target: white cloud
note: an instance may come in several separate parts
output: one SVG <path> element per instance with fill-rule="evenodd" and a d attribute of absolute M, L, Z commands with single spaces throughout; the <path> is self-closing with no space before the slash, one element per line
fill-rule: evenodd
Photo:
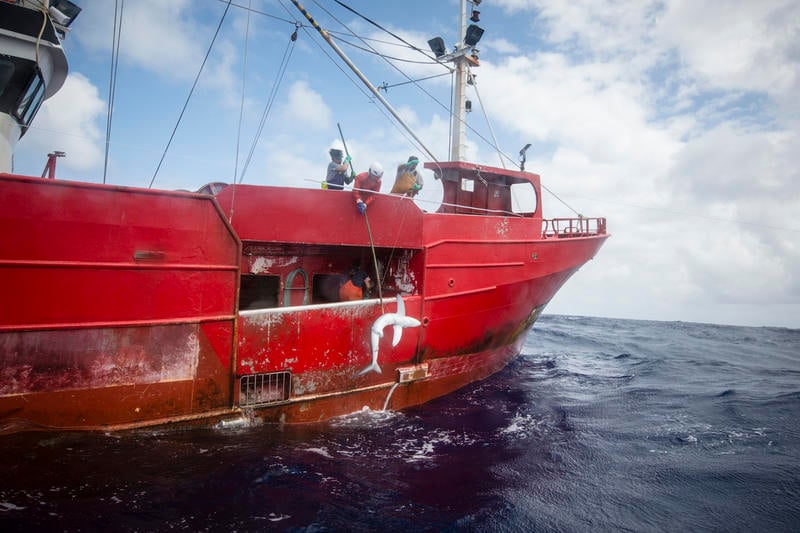
<path fill-rule="evenodd" d="M 705 84 L 715 88 L 761 91 L 772 94 L 782 99 L 792 94 L 795 102 L 794 111 L 800 110 L 796 103 L 796 95 L 800 85 L 800 6 L 795 0 L 769 0 L 754 2 L 743 0 L 724 2 L 676 0 L 668 3 L 659 23 L 659 30 L 667 45 L 674 46 L 687 67 L 702 78 Z"/>
<path fill-rule="evenodd" d="M 99 97 L 97 88 L 85 77 L 78 73 L 72 73 L 67 78 L 61 90 L 52 97 L 44 102 L 32 126 L 20 142 L 18 149 L 31 156 L 40 155 L 43 168 L 47 153 L 54 150 L 66 152 L 67 157 L 58 160 L 58 166 L 79 171 L 84 171 L 94 168 L 102 162 L 103 154 L 101 149 L 102 135 L 97 126 L 99 120 L 105 115 L 106 105 Z"/>
<path fill-rule="evenodd" d="M 499 4 L 517 17 L 530 16 L 531 23 L 546 39 L 547 49 L 512 55 L 501 61 L 485 61 L 479 78 L 484 99 L 490 101 L 495 119 L 543 148 L 529 164 L 562 199 L 608 216 L 612 236 L 595 261 L 586 266 L 557 296 L 550 311 L 567 313 L 571 307 L 587 313 L 636 318 L 675 319 L 764 324 L 790 324 L 786 309 L 800 310 L 800 258 L 794 214 L 800 209 L 799 174 L 796 162 L 800 147 L 797 120 L 800 67 L 800 3 L 785 1 L 719 3 L 678 1 L 637 3 L 586 0 L 563 2 L 497 0 Z M 550 209 L 559 202 L 546 194 Z"/>
<path fill-rule="evenodd" d="M 158 0 L 139 0 L 125 3 L 122 14 L 121 42 L 119 48 L 123 69 L 128 65 L 152 72 L 171 80 L 192 80 L 197 74 L 225 7 L 224 3 L 212 3 L 209 10 L 214 14 L 206 19 L 212 21 L 213 25 L 200 24 L 196 11 L 200 4 L 187 0 L 165 2 Z M 110 54 L 113 34 L 114 8 L 113 2 L 90 0 L 82 6 L 81 21 L 81 31 L 73 34 L 83 45 L 102 54 Z M 205 67 L 214 74 L 207 77 L 212 82 L 227 88 L 233 84 L 236 76 L 223 66 L 230 62 L 224 51 L 220 62 L 219 55 L 222 37 L 218 37 L 210 61 Z M 233 21 L 233 15 L 229 12 L 225 21 Z"/>
<path fill-rule="evenodd" d="M 305 81 L 295 81 L 288 90 L 287 101 L 282 107 L 280 113 L 284 120 L 291 121 L 295 126 L 319 130 L 329 129 L 332 124 L 332 113 L 321 94 L 316 91 Z"/>
<path fill-rule="evenodd" d="M 510 54 L 520 54 L 520 48 L 515 44 L 504 38 L 498 38 L 496 39 L 488 39 L 480 41 L 481 49 L 488 49 L 499 54 L 509 55 Z"/>

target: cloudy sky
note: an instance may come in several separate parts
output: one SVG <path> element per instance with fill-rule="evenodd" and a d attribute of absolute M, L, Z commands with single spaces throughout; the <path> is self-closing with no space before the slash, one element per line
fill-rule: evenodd
<path fill-rule="evenodd" d="M 483 36 L 469 123 L 468 160 L 498 166 L 501 159 L 487 141 L 494 134 L 502 151 L 514 160 L 521 146 L 532 143 L 525 169 L 540 173 L 549 192 L 543 198 L 546 216 L 606 216 L 612 236 L 596 257 L 572 278 L 547 308 L 550 313 L 641 319 L 800 327 L 800 4 L 795 0 L 569 0 L 484 0 L 479 7 Z M 34 126 L 18 145 L 14 171 L 39 175 L 49 150 L 65 150 L 57 171 L 60 178 L 129 185 L 196 190 L 206 182 L 242 179 L 245 183 L 317 187 L 341 125 L 358 171 L 375 159 L 388 168 L 420 152 L 352 78 L 306 24 L 290 42 L 299 15 L 287 0 L 239 0 L 227 10 L 221 0 L 127 0 L 124 4 L 107 165 L 105 154 L 115 3 L 107 0 L 82 0 L 83 9 L 65 43 L 72 71 L 62 91 L 45 104 Z M 450 78 L 446 70 L 331 0 L 305 0 L 306 6 L 375 84 L 386 84 L 388 98 L 440 161 L 447 159 Z M 424 50 L 430 37 L 442 36 L 450 48 L 457 40 L 457 0 L 383 2 L 348 0 L 347 5 Z M 221 27 L 179 126 L 174 128 L 221 19 Z M 428 178 L 420 206 L 429 208 L 442 191 Z M 370 48 L 397 60 L 382 60 Z"/>

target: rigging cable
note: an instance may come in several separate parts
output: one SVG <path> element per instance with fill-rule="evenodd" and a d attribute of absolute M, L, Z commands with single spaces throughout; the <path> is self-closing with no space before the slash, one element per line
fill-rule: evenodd
<path fill-rule="evenodd" d="M 275 80 L 261 116 L 258 128 L 237 183 L 242 183 L 247 170 L 264 128 L 265 124 L 275 100 L 280 86 L 285 76 L 285 73 L 294 50 L 294 46 L 297 36 L 298 25 L 292 34 L 284 52 L 284 54 L 278 69 Z"/>
<path fill-rule="evenodd" d="M 400 127 L 396 123 L 382 106 L 375 103 L 375 97 L 367 92 L 362 83 L 356 81 L 350 73 L 342 67 L 338 61 L 331 55 L 327 47 L 321 45 L 314 37 L 313 32 L 309 32 L 308 27 L 298 22 L 295 23 L 300 25 L 309 38 L 331 62 L 353 85 L 374 107 L 407 141 L 411 145 L 421 152 L 425 151 L 409 134 Z M 281 4 L 287 11 L 291 13 L 283 4 Z"/>
<path fill-rule="evenodd" d="M 163 162 L 167 152 L 176 133 L 182 118 L 188 106 L 189 102 L 199 80 L 201 74 L 210 54 L 216 39 L 231 5 L 231 0 L 228 0 L 227 4 L 211 42 L 189 93 L 167 144 L 147 189 L 151 189 L 154 182 Z"/>
<path fill-rule="evenodd" d="M 219 2 L 224 3 L 230 3 L 232 7 L 233 7 L 253 13 L 284 22 L 291 24 L 295 23 L 291 20 L 282 18 L 265 12 L 260 10 L 255 9 L 250 6 L 246 6 L 239 4 L 228 2 L 228 0 L 218 0 Z"/>
<path fill-rule="evenodd" d="M 348 41 L 341 37 L 337 37 L 337 40 L 342 43 L 346 44 L 356 49 L 388 59 L 401 62 L 425 65 L 442 64 L 441 63 L 432 61 L 418 61 L 390 56 L 379 52 L 372 48 L 363 47 Z M 366 39 L 361 37 L 357 37 L 362 41 Z"/>
<path fill-rule="evenodd" d="M 114 25 L 112 37 L 112 45 L 111 68 L 109 81 L 108 104 L 104 162 L 103 183 L 107 183 L 107 176 L 110 148 L 110 139 L 111 133 L 117 81 L 117 77 L 119 62 L 119 52 L 123 19 L 124 5 L 124 0 L 116 0 L 115 4 L 114 19 Z"/>
<path fill-rule="evenodd" d="M 397 35 L 388 30 L 372 20 L 363 15 L 339 0 L 335 0 L 337 4 L 338 4 L 376 27 L 387 33 L 396 39 L 402 42 L 414 50 L 419 52 L 423 55 L 435 62 L 441 64 L 438 60 L 429 56 L 427 52 L 406 41 Z M 346 27 L 343 23 L 342 25 Z"/>
<path fill-rule="evenodd" d="M 242 73 L 242 87 L 239 118 L 238 122 L 236 142 L 235 160 L 233 178 L 233 184 L 236 185 L 236 177 L 238 172 L 239 154 L 243 113 L 246 91 L 246 73 L 247 57 L 249 37 L 249 32 L 251 17 L 251 13 L 248 8 L 246 30 L 244 38 L 244 47 Z M 232 224 L 234 211 L 236 192 L 236 188 L 234 187 L 231 194 L 231 202 L 228 221 Z M 248 7 L 252 5 L 252 0 L 249 0 Z"/>
<path fill-rule="evenodd" d="M 482 102 L 475 78 L 470 69 L 467 69 L 468 82 L 474 89 L 479 101 L 480 106 L 489 129 L 494 143 L 494 148 L 496 149 L 501 164 L 504 169 L 506 168 L 503 160 L 502 153 L 500 149 L 485 107 Z"/>
<path fill-rule="evenodd" d="M 435 97 L 424 88 L 413 80 L 398 67 L 389 61 L 388 57 L 373 49 L 374 53 L 382 57 L 390 66 L 396 70 L 425 94 L 440 106 L 451 118 L 455 115 L 453 109 L 454 103 L 451 90 L 451 103 L 450 108 Z M 347 6 L 338 0 L 336 2 L 355 14 L 373 24 L 377 27 L 396 38 L 406 43 L 406 41 Z M 498 150 L 496 143 L 492 143 L 465 121 L 462 121 L 465 127 L 471 131 L 488 145 Z M 364 39 L 357 35 L 344 24 L 324 8 L 320 6 L 323 10 L 337 22 L 349 30 L 351 34 L 356 37 L 369 47 L 372 48 Z M 456 71 L 443 63 L 437 61 L 437 63 L 448 69 L 452 74 Z M 425 52 L 414 46 L 408 43 L 411 47 L 429 57 Z M 452 120 L 450 120 L 451 126 L 450 137 L 452 137 Z M 504 156 L 511 161 L 510 156 Z"/>
<path fill-rule="evenodd" d="M 242 73 L 242 93 L 240 105 L 240 111 L 237 130 L 235 161 L 234 174 L 234 183 L 236 183 L 236 177 L 238 173 L 239 155 L 240 144 L 243 113 L 246 91 L 246 75 L 247 57 L 249 36 L 249 32 L 251 17 L 250 11 L 248 9 L 246 30 L 244 40 L 244 47 Z M 252 5 L 252 0 L 249 1 L 248 7 Z"/>
<path fill-rule="evenodd" d="M 345 24 L 329 11 L 325 7 L 321 6 L 317 0 L 313 0 L 315 4 L 335 21 L 350 32 L 350 34 L 362 41 L 364 44 L 372 49 L 374 53 L 383 58 L 389 65 L 400 73 L 408 80 L 412 82 L 414 81 L 398 67 L 396 66 L 382 54 L 370 46 L 367 42 L 354 32 Z M 421 141 L 412 144 L 424 153 L 428 154 L 434 162 L 438 162 L 437 158 L 426 148 L 421 145 Z M 419 89 L 430 97 L 435 100 L 435 97 L 426 91 L 423 87 L 416 83 L 414 83 Z M 436 62 L 449 70 L 451 70 L 446 65 Z M 394 34 L 385 29 L 383 30 L 394 36 Z M 395 121 L 400 120 L 395 117 Z M 415 136 L 412 132 L 411 137 Z M 352 9 L 348 7 L 349 10 L 353 11 Z M 332 39 L 329 33 L 328 36 Z M 395 37 L 399 39 L 396 35 Z"/>
<path fill-rule="evenodd" d="M 387 92 L 387 89 L 415 83 L 420 81 L 424 81 L 444 76 L 448 76 L 452 74 L 448 72 L 444 73 L 425 77 L 414 80 L 389 85 L 385 83 L 378 87 L 386 92 Z"/>

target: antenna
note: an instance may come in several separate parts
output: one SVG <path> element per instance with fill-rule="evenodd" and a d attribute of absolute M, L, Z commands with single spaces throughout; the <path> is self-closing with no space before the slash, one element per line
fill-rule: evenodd
<path fill-rule="evenodd" d="M 520 171 L 524 171 L 524 168 L 526 160 L 526 151 L 531 147 L 531 143 L 528 143 L 521 149 L 519 153 L 520 157 Z"/>

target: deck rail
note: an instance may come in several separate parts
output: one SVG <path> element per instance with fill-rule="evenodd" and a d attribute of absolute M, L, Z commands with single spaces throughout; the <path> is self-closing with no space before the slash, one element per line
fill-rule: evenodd
<path fill-rule="evenodd" d="M 583 237 L 606 234 L 606 218 L 602 217 L 590 218 L 582 217 L 576 218 L 556 218 L 543 220 L 542 234 L 543 238 L 564 238 Z"/>

